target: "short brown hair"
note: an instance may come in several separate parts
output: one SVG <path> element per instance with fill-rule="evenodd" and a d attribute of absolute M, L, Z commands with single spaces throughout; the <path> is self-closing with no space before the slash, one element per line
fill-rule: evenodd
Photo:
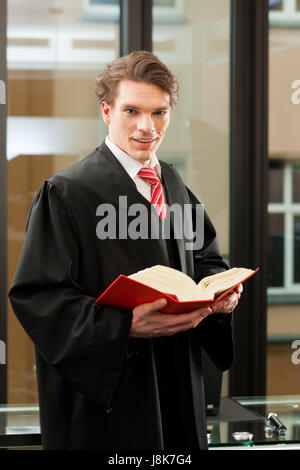
<path fill-rule="evenodd" d="M 164 63 L 159 60 L 157 56 L 150 52 L 141 50 L 143 51 L 135 51 L 128 55 L 119 58 L 108 64 L 103 72 L 96 77 L 95 91 L 99 99 L 100 103 L 104 101 L 113 106 L 114 99 L 116 95 L 116 88 L 121 80 L 130 80 L 140 82 L 144 82 L 159 86 L 164 90 L 168 92 L 170 96 L 170 104 L 173 108 L 178 100 L 178 91 L 179 87 L 178 82 L 175 76 Z"/>

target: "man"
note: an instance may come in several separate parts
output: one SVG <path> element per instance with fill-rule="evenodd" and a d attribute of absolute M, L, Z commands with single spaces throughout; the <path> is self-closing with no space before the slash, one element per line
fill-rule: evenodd
<path fill-rule="evenodd" d="M 220 370 L 230 367 L 232 360 L 231 313 L 237 304 L 242 290 L 242 285 L 212 308 L 205 308 L 178 315 L 161 313 L 165 300 L 137 306 L 133 311 L 96 304 L 95 300 L 121 273 L 127 275 L 148 267 L 159 264 L 179 269 L 198 281 L 204 276 L 229 269 L 219 253 L 214 227 L 206 214 L 204 221 L 204 242 L 201 248 L 187 251 L 184 238 L 174 237 L 175 226 L 171 224 L 171 237 L 149 237 L 100 236 L 96 229 L 103 208 L 112 207 L 121 212 L 120 196 L 125 197 L 128 208 L 140 203 L 147 211 L 160 227 L 169 217 L 166 207 L 189 204 L 192 208 L 193 227 L 197 226 L 196 207 L 199 202 L 183 182 L 173 167 L 157 159 L 156 152 L 168 127 L 172 107 L 177 103 L 178 85 L 173 73 L 150 52 L 138 51 L 111 63 L 97 79 L 97 90 L 103 118 L 108 127 L 108 137 L 89 157 L 46 180 L 35 197 L 29 214 L 25 242 L 14 281 L 9 294 L 15 313 L 35 344 L 42 437 L 44 449 L 207 449 L 205 418 L 205 407 L 201 366 L 201 346 L 205 349 Z M 128 211 L 128 224 L 133 220 Z"/>

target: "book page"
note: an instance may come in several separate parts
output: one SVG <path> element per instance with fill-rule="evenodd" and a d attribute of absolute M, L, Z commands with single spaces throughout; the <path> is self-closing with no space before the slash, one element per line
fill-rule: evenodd
<path fill-rule="evenodd" d="M 195 282 L 187 275 L 173 268 L 161 265 L 157 265 L 150 268 L 147 268 L 138 272 L 128 276 L 130 278 L 136 280 L 145 284 L 162 292 L 176 295 L 179 301 L 190 300 L 199 300 L 199 291 Z"/>
<path fill-rule="evenodd" d="M 206 291 L 208 296 L 212 296 L 212 298 L 218 295 L 242 281 L 252 273 L 253 273 L 253 269 L 241 268 L 231 268 L 231 269 L 214 275 L 208 276 L 202 279 L 198 285 L 201 292 Z"/>
<path fill-rule="evenodd" d="M 150 267 L 128 276 L 128 278 L 138 281 L 161 292 L 176 295 L 179 301 L 211 300 L 222 293 L 239 283 L 249 276 L 253 271 L 252 269 L 242 268 L 232 268 L 226 271 L 205 277 L 197 285 L 192 278 L 176 269 L 161 265 Z"/>

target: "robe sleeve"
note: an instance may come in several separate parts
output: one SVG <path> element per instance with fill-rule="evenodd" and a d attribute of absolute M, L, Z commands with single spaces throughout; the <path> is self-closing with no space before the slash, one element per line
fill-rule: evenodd
<path fill-rule="evenodd" d="M 232 320 L 233 314 L 214 313 L 203 320 L 196 329 L 191 330 L 191 334 L 195 336 L 197 340 L 205 350 L 217 368 L 223 371 L 229 369 L 233 360 Z M 194 280 L 198 283 L 203 277 L 215 274 L 229 269 L 228 265 L 220 254 L 219 245 L 216 231 L 209 217 L 205 210 L 204 217 L 204 242 L 202 248 L 193 251 L 194 265 Z M 193 227 L 198 227 L 195 221 L 196 213 L 195 205 L 201 203 L 190 190 L 186 188 L 192 205 Z"/>
<path fill-rule="evenodd" d="M 96 305 L 94 298 L 87 294 L 77 280 L 80 266 L 77 228 L 70 209 L 54 185 L 46 181 L 35 197 L 28 217 L 25 240 L 14 280 L 9 293 L 10 300 L 15 314 L 46 362 L 63 378 L 66 383 L 80 391 L 85 397 L 106 410 L 111 408 L 115 395 L 119 393 L 120 382 L 126 374 L 128 338 L 132 317 L 132 311 Z"/>

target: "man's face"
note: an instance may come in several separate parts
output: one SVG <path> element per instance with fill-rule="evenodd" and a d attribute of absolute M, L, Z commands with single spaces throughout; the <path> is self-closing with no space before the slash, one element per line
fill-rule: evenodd
<path fill-rule="evenodd" d="M 110 141 L 132 157 L 143 164 L 147 162 L 156 151 L 161 143 L 169 123 L 170 115 L 170 95 L 158 86 L 143 82 L 137 82 L 129 80 L 123 80 L 119 83 L 116 93 L 115 99 L 113 105 L 109 105 L 105 102 L 102 102 L 102 114 L 104 121 L 108 125 Z"/>

